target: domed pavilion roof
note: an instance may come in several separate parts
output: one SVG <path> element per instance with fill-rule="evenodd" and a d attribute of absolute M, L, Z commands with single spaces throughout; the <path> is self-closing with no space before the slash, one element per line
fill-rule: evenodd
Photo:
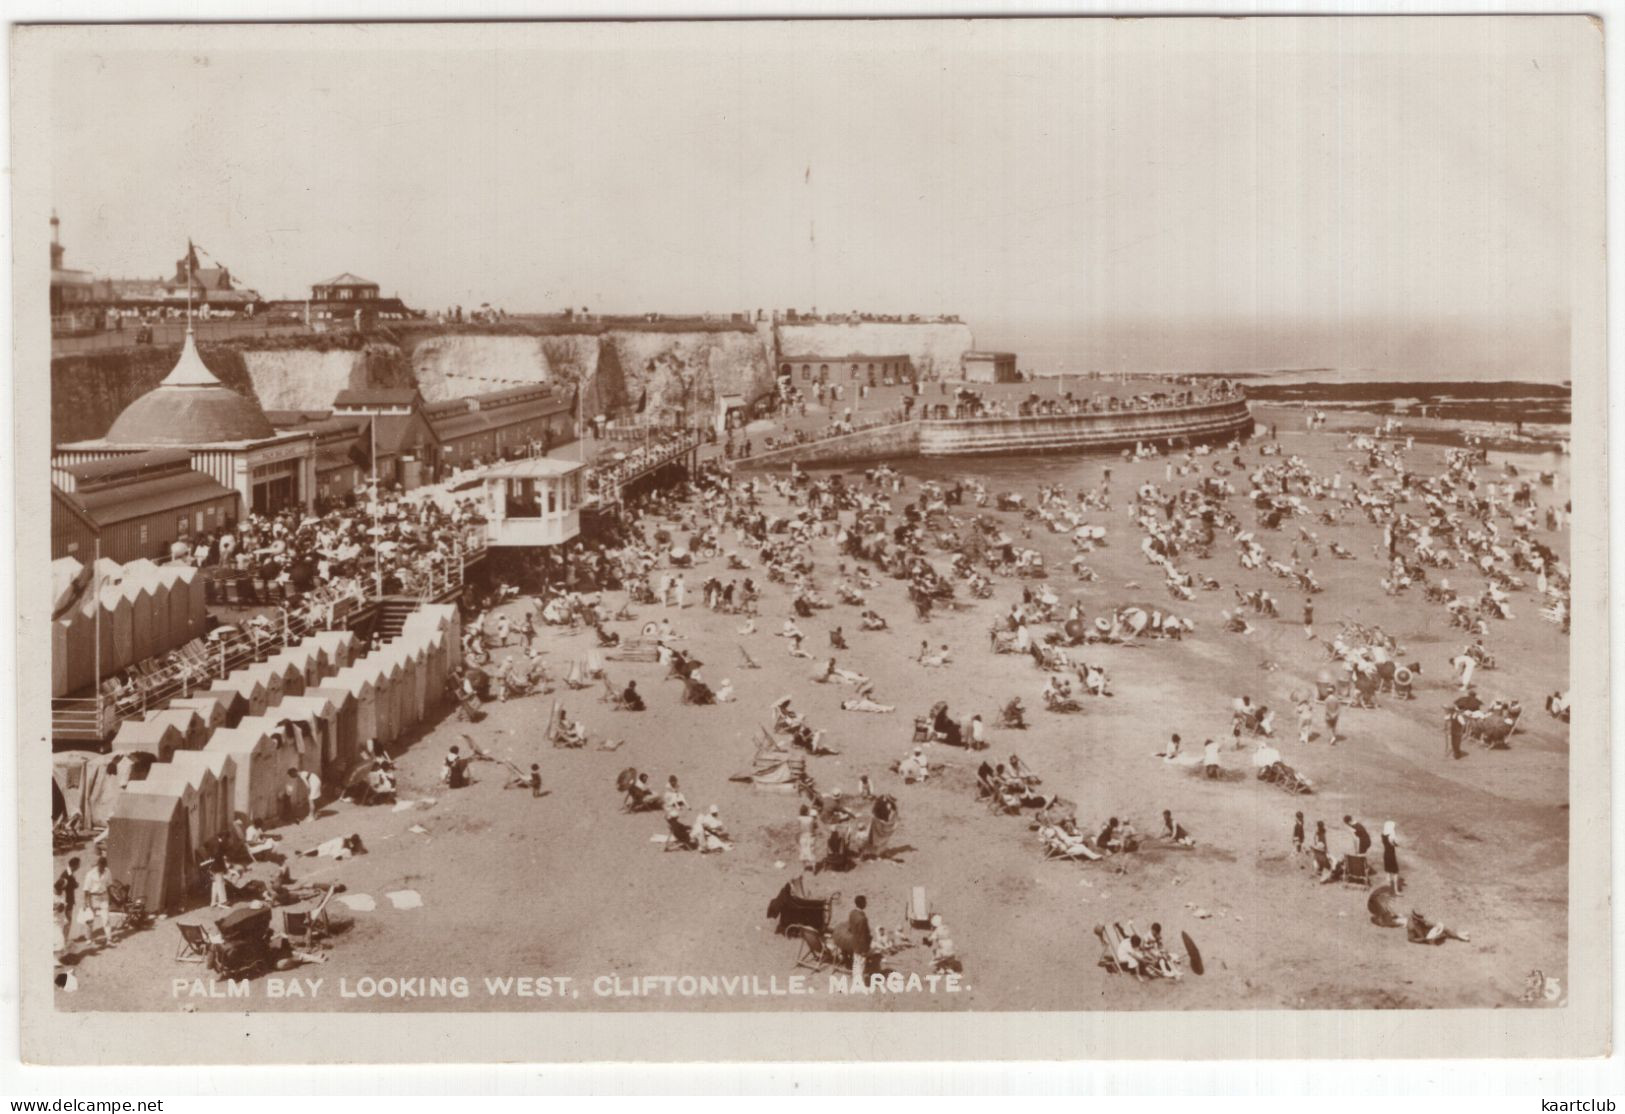
<path fill-rule="evenodd" d="M 158 386 L 128 405 L 109 428 L 105 438 L 108 443 L 138 445 L 194 445 L 266 439 L 276 433 L 257 401 L 224 385 L 204 364 L 197 351 L 192 333 L 189 328 L 177 364 Z"/>

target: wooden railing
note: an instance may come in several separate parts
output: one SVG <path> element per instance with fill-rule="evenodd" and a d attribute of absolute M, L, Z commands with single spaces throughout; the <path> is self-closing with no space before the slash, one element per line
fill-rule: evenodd
<path fill-rule="evenodd" d="M 619 502 L 622 488 L 640 478 L 697 450 L 705 441 L 704 435 L 698 432 L 690 431 L 673 440 L 667 441 L 654 448 L 637 450 L 649 454 L 634 464 L 629 461 L 594 466 L 591 474 L 589 491 L 598 495 L 606 503 Z"/>
<path fill-rule="evenodd" d="M 59 697 L 52 700 L 52 740 L 103 744 L 114 736 L 123 722 L 166 707 L 170 701 L 205 690 L 238 669 L 262 660 L 314 633 L 327 630 L 346 630 L 374 614 L 384 598 L 370 583 L 363 591 L 328 601 L 302 601 L 297 612 L 286 605 L 275 608 L 275 618 L 268 627 L 251 624 L 211 641 L 202 655 L 176 664 L 164 664 L 145 672 L 132 670 L 139 683 L 121 692 L 102 692 L 92 696 Z M 468 569 L 486 555 L 486 543 L 482 532 L 470 531 L 465 544 L 460 543 L 441 571 L 431 569 L 423 584 L 414 593 L 419 605 L 444 598 L 463 587 Z"/>

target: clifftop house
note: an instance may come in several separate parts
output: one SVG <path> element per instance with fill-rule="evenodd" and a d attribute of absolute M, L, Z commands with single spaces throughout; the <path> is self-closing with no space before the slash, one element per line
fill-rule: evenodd
<path fill-rule="evenodd" d="M 312 284 L 309 305 L 311 321 L 323 320 L 339 323 L 359 321 L 364 328 L 379 320 L 403 320 L 417 315 L 396 297 L 381 298 L 380 285 L 347 271 L 324 281 Z"/>

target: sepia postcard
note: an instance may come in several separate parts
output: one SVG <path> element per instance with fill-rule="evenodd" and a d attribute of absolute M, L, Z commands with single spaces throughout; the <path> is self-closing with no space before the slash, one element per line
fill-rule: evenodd
<path fill-rule="evenodd" d="M 22 1059 L 55 1064 L 1605 1056 L 1612 1046 L 1603 33 L 1598 19 L 1560 16 L 24 26 L 12 30 Z"/>

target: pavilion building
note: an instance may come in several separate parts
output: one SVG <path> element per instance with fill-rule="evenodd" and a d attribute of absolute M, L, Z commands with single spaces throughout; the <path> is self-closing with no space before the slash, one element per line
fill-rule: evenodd
<path fill-rule="evenodd" d="M 53 453 L 53 475 L 62 466 L 112 459 L 162 449 L 187 449 L 193 468 L 238 493 L 243 510 L 268 515 L 290 506 L 311 508 L 317 488 L 317 435 L 308 429 L 276 431 L 256 400 L 225 385 L 203 363 L 189 327 L 177 364 L 159 385 L 126 406 L 102 438 L 59 445 Z"/>

